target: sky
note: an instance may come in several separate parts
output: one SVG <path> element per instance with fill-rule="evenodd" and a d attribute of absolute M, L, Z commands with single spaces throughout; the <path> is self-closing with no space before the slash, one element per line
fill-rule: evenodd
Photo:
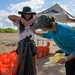
<path fill-rule="evenodd" d="M 66 1 L 62 0 L 3 0 L 1 1 L 0 2 L 0 28 L 12 28 L 17 29 L 17 27 L 13 25 L 13 23 L 8 19 L 8 15 L 18 15 L 18 11 L 22 11 L 22 8 L 25 6 L 29 6 L 33 9 L 31 10 L 34 11 L 37 13 L 47 9 L 51 7 L 57 3 L 72 15 L 75 16 L 75 0 L 64 0 Z M 70 26 L 74 26 L 75 24 L 71 24 Z"/>

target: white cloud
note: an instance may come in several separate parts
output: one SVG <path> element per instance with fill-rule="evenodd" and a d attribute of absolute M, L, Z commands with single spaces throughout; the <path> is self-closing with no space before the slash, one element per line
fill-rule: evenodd
<path fill-rule="evenodd" d="M 8 8 L 7 6 L 8 11 L 4 10 L 0 10 L 0 25 L 1 29 L 3 27 L 7 28 L 5 27 L 11 27 L 15 28 L 10 20 L 8 20 L 8 15 L 13 14 L 17 14 L 18 16 L 17 12 L 18 14 L 18 11 L 22 11 L 22 8 L 25 6 L 29 6 L 33 9 L 31 10 L 38 12 L 38 10 L 40 7 L 41 9 L 44 4 L 45 4 L 44 0 L 32 0 L 28 1 L 22 2 L 15 4 L 10 4 Z"/>
<path fill-rule="evenodd" d="M 75 10 L 70 11 L 68 7 L 68 5 L 66 5 L 60 4 L 62 8 L 63 8 L 69 13 L 72 15 L 75 15 L 72 11 L 73 11 Z"/>
<path fill-rule="evenodd" d="M 11 11 L 16 11 L 23 10 L 21 9 L 25 6 L 29 6 L 34 10 L 36 11 L 37 10 L 40 8 L 42 8 L 42 5 L 44 5 L 44 0 L 30 0 L 32 1 L 23 2 L 16 4 L 12 4 L 7 8 Z"/>
<path fill-rule="evenodd" d="M 0 23 L 0 28 L 3 28 L 3 26 L 1 22 Z"/>
<path fill-rule="evenodd" d="M 75 12 L 75 9 L 72 10 Z"/>

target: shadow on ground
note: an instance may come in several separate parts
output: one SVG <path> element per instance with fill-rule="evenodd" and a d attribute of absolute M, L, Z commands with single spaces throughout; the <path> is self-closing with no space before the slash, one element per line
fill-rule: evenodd
<path fill-rule="evenodd" d="M 65 75 L 65 70 L 64 65 L 56 64 L 44 64 L 49 61 L 49 57 L 55 54 L 51 53 L 50 52 L 49 56 L 41 58 L 38 59 L 38 75 Z"/>

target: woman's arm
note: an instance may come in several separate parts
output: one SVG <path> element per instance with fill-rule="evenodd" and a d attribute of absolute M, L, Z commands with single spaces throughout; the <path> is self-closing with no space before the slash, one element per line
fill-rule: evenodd
<path fill-rule="evenodd" d="M 14 15 L 10 15 L 9 14 L 8 19 L 14 22 L 17 20 L 21 20 L 22 18 L 18 16 Z"/>
<path fill-rule="evenodd" d="M 8 18 L 9 19 L 14 22 L 16 22 L 18 20 L 22 22 L 23 25 L 24 23 L 24 25 L 28 23 L 25 19 L 19 16 L 13 15 L 9 15 Z"/>
<path fill-rule="evenodd" d="M 33 29 L 35 28 L 30 28 L 33 33 L 41 37 L 43 37 L 43 33 L 38 33 Z"/>
<path fill-rule="evenodd" d="M 27 21 L 23 18 L 19 16 L 14 15 L 10 15 L 9 14 L 8 19 L 14 22 L 16 22 L 16 20 L 20 20 L 22 23 L 22 24 L 26 25 L 24 24 L 28 25 L 26 24 L 31 25 L 32 25 L 35 20 L 33 17 L 31 20 Z"/>
<path fill-rule="evenodd" d="M 75 55 L 74 57 L 71 53 L 70 55 L 59 60 L 58 63 L 63 64 L 67 62 L 65 61 L 69 61 L 74 58 L 75 58 Z"/>
<path fill-rule="evenodd" d="M 44 35 L 42 33 L 38 33 L 36 32 L 35 34 L 41 37 Z"/>

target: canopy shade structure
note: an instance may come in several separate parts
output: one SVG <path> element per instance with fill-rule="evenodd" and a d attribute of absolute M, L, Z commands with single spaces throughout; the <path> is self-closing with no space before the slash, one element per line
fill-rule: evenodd
<path fill-rule="evenodd" d="M 75 17 L 73 16 L 65 10 L 60 6 L 57 4 L 55 4 L 55 5 L 41 12 L 37 13 L 37 16 L 39 16 L 43 14 L 45 14 L 49 16 L 55 16 L 56 17 L 56 21 L 68 23 L 66 22 L 73 22 L 71 23 L 75 22 Z"/>

